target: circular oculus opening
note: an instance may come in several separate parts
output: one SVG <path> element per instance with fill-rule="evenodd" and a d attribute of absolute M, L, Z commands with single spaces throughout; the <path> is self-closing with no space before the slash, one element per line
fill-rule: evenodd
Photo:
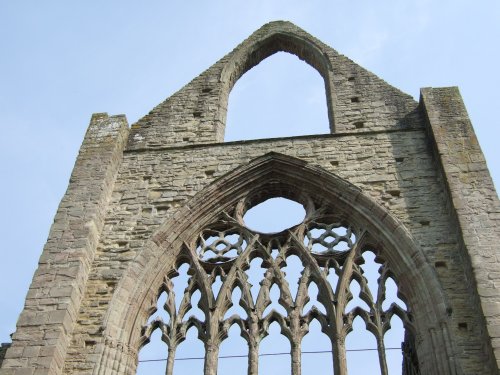
<path fill-rule="evenodd" d="M 281 198 L 270 198 L 251 208 L 244 214 L 243 221 L 248 228 L 261 233 L 277 233 L 301 223 L 307 215 L 303 205 L 292 200 L 279 197 Z"/>

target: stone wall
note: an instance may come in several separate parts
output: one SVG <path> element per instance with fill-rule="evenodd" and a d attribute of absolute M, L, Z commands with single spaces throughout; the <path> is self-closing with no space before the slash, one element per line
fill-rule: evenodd
<path fill-rule="evenodd" d="M 68 188 L 62 200 L 57 212 L 26 299 L 25 306 L 17 322 L 17 329 L 13 336 L 13 342 L 5 357 L 1 373 L 32 373 L 28 369 L 42 373 L 52 374 L 61 373 L 67 349 L 78 314 L 80 304 L 96 249 L 98 245 L 107 203 L 113 188 L 114 179 L 122 158 L 122 152 L 128 131 L 128 126 L 123 116 L 109 117 L 103 114 L 94 114 L 73 170 Z"/>
<path fill-rule="evenodd" d="M 2 364 L 2 363 L 4 359 L 7 349 L 9 348 L 11 344 L 9 343 L 2 343 L 0 347 L 0 369 Z"/>
<path fill-rule="evenodd" d="M 467 258 L 460 245 L 458 227 L 449 224 L 454 222 L 447 198 L 445 182 L 435 168 L 436 162 L 428 145 L 425 127 L 398 130 L 390 132 L 369 132 L 279 139 L 181 147 L 158 150 L 126 150 L 121 171 L 117 178 L 102 236 L 100 251 L 94 262 L 81 312 L 82 325 L 76 329 L 78 341 L 72 350 L 75 356 L 81 357 L 87 349 L 84 342 L 98 342 L 93 334 L 97 333 L 107 311 L 115 286 L 133 259 L 164 221 L 170 218 L 192 197 L 213 181 L 231 170 L 271 151 L 299 158 L 335 174 L 356 185 L 405 224 L 422 248 L 432 265 L 437 265 L 437 272 L 453 310 L 452 327 L 458 352 L 471 374 L 484 371 L 483 366 L 488 360 L 487 352 L 470 358 L 467 348 L 482 348 L 484 329 L 476 306 L 467 303 L 474 292 L 466 282 L 457 284 L 456 280 L 471 280 L 463 261 Z M 80 366 L 78 359 L 75 366 Z"/>
<path fill-rule="evenodd" d="M 465 253 L 462 258 L 463 267 L 467 270 L 466 275 L 473 275 L 463 280 L 473 292 L 469 295 L 475 298 L 473 305 L 480 305 L 479 314 L 486 319 L 487 330 L 482 331 L 482 342 L 486 343 L 492 340 L 497 366 L 500 365 L 500 332 L 498 328 L 500 320 L 500 302 L 498 298 L 498 250 L 497 241 L 500 231 L 500 204 L 483 155 L 457 88 L 422 89 L 422 100 L 429 123 L 432 128 L 431 136 L 433 141 L 435 158 L 439 161 L 441 171 L 446 177 L 447 189 L 460 231 L 460 245 Z"/>

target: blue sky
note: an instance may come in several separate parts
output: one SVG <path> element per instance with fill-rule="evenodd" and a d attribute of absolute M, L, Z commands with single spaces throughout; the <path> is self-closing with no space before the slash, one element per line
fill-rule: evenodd
<path fill-rule="evenodd" d="M 418 99 L 420 87 L 459 86 L 496 185 L 500 179 L 497 108 L 499 104 L 500 67 L 500 3 L 495 0 L 468 1 L 462 0 L 374 1 L 264 1 L 150 1 L 141 3 L 134 1 L 17 1 L 0 2 L 1 57 L 0 62 L 0 165 L 2 208 L 0 212 L 1 244 L 0 282 L 2 289 L 0 296 L 0 342 L 7 342 L 12 332 L 58 204 L 65 190 L 81 142 L 92 113 L 125 114 L 131 124 L 223 56 L 264 23 L 279 19 L 291 21 L 388 82 Z M 237 125 L 250 115 L 239 111 L 249 99 L 258 96 L 250 92 L 253 83 L 241 80 L 231 97 L 228 119 Z M 312 108 L 322 108 L 321 85 L 317 88 L 317 73 L 307 66 L 302 69 L 313 77 L 296 81 L 303 87 Z M 285 124 L 301 118 L 285 110 L 276 117 L 276 107 L 291 101 L 285 98 L 280 104 L 274 103 L 253 124 L 278 119 Z M 291 57 L 275 61 L 282 78 L 286 82 L 287 63 L 296 65 Z M 280 74 L 262 63 L 261 83 Z M 304 115 L 309 124 L 322 121 L 327 117 L 321 110 L 318 118 Z"/>

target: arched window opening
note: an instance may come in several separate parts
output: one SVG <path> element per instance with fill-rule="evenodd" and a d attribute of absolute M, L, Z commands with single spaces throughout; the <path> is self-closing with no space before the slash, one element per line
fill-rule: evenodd
<path fill-rule="evenodd" d="M 268 301 L 269 303 L 265 309 L 262 314 L 263 317 L 267 317 L 273 313 L 277 313 L 282 316 L 286 316 L 287 312 L 283 306 L 279 301 L 281 296 L 282 292 L 280 288 L 277 284 L 273 284 L 268 293 L 269 297 Z"/>
<path fill-rule="evenodd" d="M 352 331 L 347 336 L 346 341 L 347 363 L 348 375 L 364 375 L 368 374 L 373 375 L 380 375 L 381 373 L 379 361 L 379 356 L 377 350 L 377 344 L 375 336 L 366 329 L 366 325 L 362 318 L 358 316 L 354 320 L 352 326 Z"/>
<path fill-rule="evenodd" d="M 382 264 L 376 261 L 376 255 L 371 251 L 365 251 L 362 255 L 363 263 L 361 264 L 361 268 L 364 277 L 367 281 L 369 290 L 372 294 L 372 298 L 377 298 L 377 294 L 379 287 L 380 270 L 382 269 Z"/>
<path fill-rule="evenodd" d="M 392 304 L 396 305 L 404 310 L 408 309 L 407 308 L 406 303 L 400 299 L 397 295 L 397 286 L 394 280 L 390 277 L 388 277 L 385 282 L 385 298 L 382 307 L 384 309 L 389 309 Z"/>
<path fill-rule="evenodd" d="M 347 305 L 345 310 L 347 313 L 359 308 L 365 311 L 369 311 L 371 310 L 367 303 L 361 298 L 361 289 L 360 285 L 358 281 L 354 279 L 350 282 L 349 288 L 352 298 Z"/>
<path fill-rule="evenodd" d="M 171 319 L 168 313 L 165 309 L 164 307 L 167 302 L 168 298 L 168 295 L 166 291 L 163 291 L 160 295 L 157 302 L 156 307 L 156 312 L 152 314 L 151 315 L 148 320 L 147 324 L 151 324 L 154 320 L 158 320 L 160 319 L 165 322 L 167 322 Z"/>
<path fill-rule="evenodd" d="M 213 274 L 211 278 L 212 283 L 211 286 L 213 296 L 214 300 L 217 300 L 218 297 L 222 286 L 222 282 L 221 277 L 220 275 Z"/>
<path fill-rule="evenodd" d="M 143 342 L 159 327 L 163 333 L 162 339 L 168 346 L 166 374 L 195 372 L 213 375 L 218 368 L 220 374 L 234 372 L 235 362 L 240 370 L 245 366 L 251 374 L 283 373 L 304 374 L 332 369 L 333 373 L 366 374 L 400 374 L 404 365 L 412 370 L 403 374 L 419 374 L 413 337 L 406 328 L 412 327 L 410 309 L 399 292 L 396 278 L 384 258 L 384 252 L 367 247 L 372 235 L 355 223 L 350 223 L 345 214 L 330 206 L 314 207 L 312 198 L 301 196 L 308 213 L 292 226 L 282 231 L 255 231 L 243 219 L 247 202 L 260 201 L 251 197 L 238 203 L 232 210 L 233 218 L 226 210 L 182 248 L 178 259 L 190 259 L 190 263 L 168 272 L 160 289 L 154 310 L 144 329 Z M 183 357 L 192 358 L 189 363 L 182 362 Z M 167 315 L 161 317 L 158 312 L 163 309 Z M 197 352 L 190 351 L 197 346 Z"/>
<path fill-rule="evenodd" d="M 247 276 L 247 282 L 249 286 L 251 298 L 252 298 L 252 304 L 256 304 L 257 300 L 261 287 L 260 283 L 263 279 L 266 271 L 262 264 L 263 264 L 263 259 L 259 257 L 256 257 L 249 262 L 249 267 L 246 272 Z"/>
<path fill-rule="evenodd" d="M 312 67 L 291 54 L 283 52 L 279 52 L 264 60 L 257 66 L 249 70 L 237 81 L 232 90 L 229 97 L 225 135 L 224 141 L 230 141 L 294 136 L 330 133 L 324 78 Z"/>
<path fill-rule="evenodd" d="M 196 290 L 192 295 L 190 304 L 191 306 L 189 310 L 187 310 L 185 314 L 183 319 L 184 321 L 188 321 L 190 319 L 195 318 L 199 320 L 199 321 L 203 321 L 205 319 L 205 315 L 201 309 L 199 307 L 200 302 L 201 298 L 201 294 L 200 290 Z"/>
<path fill-rule="evenodd" d="M 184 296 L 184 290 L 185 286 L 189 284 L 191 280 L 191 277 L 188 272 L 190 267 L 189 263 L 182 263 L 178 268 L 176 273 L 169 278 L 173 281 L 173 291 L 175 295 L 175 300 L 176 306 L 180 307 L 182 303 Z"/>
<path fill-rule="evenodd" d="M 175 362 L 173 368 L 173 374 L 203 374 L 205 353 L 205 348 L 203 342 L 198 339 L 198 331 L 195 326 L 187 331 L 186 338 L 179 346 L 176 351 L 175 358 Z M 162 373 L 157 375 L 164 375 Z"/>
<path fill-rule="evenodd" d="M 403 347 L 405 330 L 403 324 L 401 320 L 398 316 L 394 315 L 390 321 L 391 328 L 385 333 L 384 338 L 384 343 L 386 350 L 385 354 L 388 368 L 391 375 L 401 375 L 403 368 L 403 354 L 402 350 L 398 350 Z"/>
<path fill-rule="evenodd" d="M 162 360 L 165 359 L 168 350 L 166 344 L 162 341 L 161 336 L 162 334 L 160 329 L 156 329 L 151 335 L 149 339 L 149 343 L 142 348 L 139 353 L 139 361 L 137 369 L 137 375 L 143 375 L 164 374 L 165 372 L 166 362 Z"/>
<path fill-rule="evenodd" d="M 319 292 L 318 287 L 315 282 L 311 282 L 308 287 L 307 292 L 307 293 L 309 300 L 306 305 L 303 306 L 302 313 L 303 315 L 310 314 L 308 313 L 314 314 L 314 309 L 318 309 L 320 313 L 326 314 L 327 313 L 325 308 L 323 304 L 322 303 L 318 301 Z"/>
<path fill-rule="evenodd" d="M 320 323 L 315 318 L 309 325 L 309 331 L 303 339 L 301 344 L 302 356 L 301 361 L 302 373 L 303 375 L 326 374 L 333 374 L 332 349 L 331 340 L 322 332 Z"/>
<path fill-rule="evenodd" d="M 242 306 L 242 304 L 246 303 L 242 299 L 242 295 L 241 290 L 239 287 L 235 287 L 232 293 L 231 301 L 232 305 L 226 312 L 223 320 L 227 320 L 234 316 L 237 316 L 243 319 L 247 319 L 247 315 L 248 315 L 245 310 Z M 232 329 L 236 329 L 233 326 Z"/>
<path fill-rule="evenodd" d="M 286 258 L 286 265 L 282 263 L 283 268 L 282 269 L 290 291 L 290 295 L 293 300 L 296 300 L 302 271 L 304 267 L 299 257 L 295 255 L 291 255 Z"/>
<path fill-rule="evenodd" d="M 259 375 L 291 374 L 291 364 L 290 349 L 290 343 L 288 339 L 281 334 L 281 327 L 277 322 L 273 322 L 268 329 L 269 335 L 262 340 L 260 345 L 259 356 L 260 354 L 259 363 Z"/>
<path fill-rule="evenodd" d="M 217 375 L 234 375 L 235 373 L 242 374 L 246 374 L 247 372 L 248 360 L 246 356 L 248 355 L 248 343 L 240 336 L 241 330 L 237 324 L 233 324 L 228 332 L 228 336 L 221 344 L 219 353 L 218 368 Z"/>

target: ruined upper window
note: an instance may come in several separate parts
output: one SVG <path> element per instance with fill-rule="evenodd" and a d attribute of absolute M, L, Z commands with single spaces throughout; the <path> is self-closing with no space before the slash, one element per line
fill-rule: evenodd
<path fill-rule="evenodd" d="M 282 137 L 330 133 L 325 86 L 324 80 L 317 70 L 290 53 L 279 52 L 264 60 L 247 72 L 237 81 L 230 94 L 229 99 L 225 135 L 225 141 L 243 140 Z"/>

